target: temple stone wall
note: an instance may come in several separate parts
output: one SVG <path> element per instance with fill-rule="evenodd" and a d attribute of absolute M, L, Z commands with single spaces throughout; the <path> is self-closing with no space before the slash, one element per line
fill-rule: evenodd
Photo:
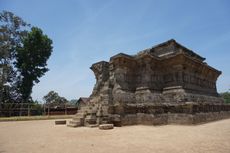
<path fill-rule="evenodd" d="M 216 120 L 229 118 L 230 116 L 230 105 L 202 105 L 187 104 L 183 105 L 173 105 L 169 106 L 165 105 L 151 106 L 144 105 L 138 106 L 126 106 L 121 117 L 121 124 L 124 125 L 129 125 L 140 124 L 149 125 L 170 124 L 196 124 L 203 123 Z"/>
<path fill-rule="evenodd" d="M 96 83 L 90 98 L 89 106 L 83 112 L 86 117 L 85 122 L 87 125 L 91 123 L 99 124 L 104 123 L 112 123 L 118 126 L 124 125 L 143 124 L 153 125 L 166 124 L 194 124 L 226 118 L 230 117 L 230 105 L 224 104 L 223 99 L 217 94 L 216 83 L 217 79 L 221 72 L 210 66 L 205 63 L 204 58 L 192 51 L 181 45 L 174 40 L 169 41 L 139 52 L 135 55 L 129 55 L 121 53 L 111 57 L 109 62 L 103 61 L 93 64 L 91 68 L 95 75 Z"/>

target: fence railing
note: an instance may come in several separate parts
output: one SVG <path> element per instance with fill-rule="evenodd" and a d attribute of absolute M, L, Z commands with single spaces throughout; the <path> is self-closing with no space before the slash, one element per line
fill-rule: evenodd
<path fill-rule="evenodd" d="M 59 107 L 53 107 L 49 105 L 45 104 L 24 103 L 23 103 L 0 103 L 0 117 L 13 116 L 25 116 L 44 115 L 71 115 L 77 113 L 77 107 L 75 106 L 71 106 L 71 107 L 66 105 Z"/>

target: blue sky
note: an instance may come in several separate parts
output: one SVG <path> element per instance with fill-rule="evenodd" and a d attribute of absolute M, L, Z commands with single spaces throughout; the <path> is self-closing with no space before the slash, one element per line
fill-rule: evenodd
<path fill-rule="evenodd" d="M 92 64 L 101 60 L 109 60 L 110 57 L 120 52 L 131 54 L 135 54 L 136 52 L 173 38 L 180 43 L 206 58 L 206 62 L 213 67 L 223 72 L 217 82 L 217 88 L 219 92 L 227 91 L 230 87 L 230 52 L 229 48 L 230 42 L 230 1 L 226 0 L 194 0 L 190 1 L 180 0 L 85 0 L 22 0 L 18 1 L 12 0 L 0 0 L 0 11 L 5 10 L 11 11 L 22 18 L 29 23 L 42 29 L 53 41 L 53 53 L 48 62 L 48 67 L 50 71 L 40 79 L 40 83 L 34 86 L 32 96 L 36 100 L 42 100 L 43 96 L 52 90 L 57 91 L 60 95 L 69 99 L 75 99 L 81 96 L 89 96 L 93 88 L 95 81 L 94 74 L 89 68 Z"/>

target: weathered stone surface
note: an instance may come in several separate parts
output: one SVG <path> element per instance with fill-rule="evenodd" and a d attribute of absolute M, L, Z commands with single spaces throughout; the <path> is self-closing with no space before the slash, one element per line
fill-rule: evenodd
<path fill-rule="evenodd" d="M 87 115 L 85 119 L 85 124 L 96 124 L 97 119 L 95 115 Z"/>
<path fill-rule="evenodd" d="M 55 125 L 61 125 L 66 124 L 66 120 L 56 120 L 55 123 Z"/>
<path fill-rule="evenodd" d="M 91 124 L 87 125 L 87 127 L 93 128 L 98 127 L 98 124 Z"/>
<path fill-rule="evenodd" d="M 107 130 L 115 128 L 114 127 L 114 125 L 112 124 L 101 124 L 100 126 L 99 124 L 99 129 L 103 130 Z"/>
<path fill-rule="evenodd" d="M 181 45 L 174 40 L 170 40 L 166 42 L 145 50 L 141 51 L 135 55 L 129 55 L 121 53 L 111 57 L 109 62 L 103 61 L 93 64 L 90 69 L 95 73 L 96 81 L 93 91 L 89 99 L 88 106 L 84 106 L 84 125 L 95 124 L 112 123 L 116 126 L 139 124 L 153 125 L 166 124 L 193 124 L 230 117 L 230 105 L 224 104 L 223 99 L 219 97 L 216 88 L 216 81 L 221 72 L 210 66 L 205 63 L 204 58 L 192 51 Z M 81 109 L 79 112 L 82 113 Z"/>

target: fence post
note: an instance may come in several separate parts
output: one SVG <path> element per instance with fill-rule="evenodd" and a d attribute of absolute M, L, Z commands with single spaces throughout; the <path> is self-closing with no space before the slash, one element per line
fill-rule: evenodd
<path fill-rule="evenodd" d="M 45 116 L 46 114 L 46 106 L 47 105 L 43 104 L 43 109 L 44 107 L 43 112 Z"/>
<path fill-rule="evenodd" d="M 48 117 L 50 114 L 50 106 L 48 104 Z"/>
<path fill-rule="evenodd" d="M 67 111 L 66 102 L 65 105 L 65 115 L 67 115 Z"/>
<path fill-rule="evenodd" d="M 30 116 L 30 104 L 28 102 L 28 109 L 27 107 L 28 111 L 27 109 L 27 115 Z"/>
<path fill-rule="evenodd" d="M 20 106 L 19 116 L 22 116 L 22 103 L 21 101 Z"/>

